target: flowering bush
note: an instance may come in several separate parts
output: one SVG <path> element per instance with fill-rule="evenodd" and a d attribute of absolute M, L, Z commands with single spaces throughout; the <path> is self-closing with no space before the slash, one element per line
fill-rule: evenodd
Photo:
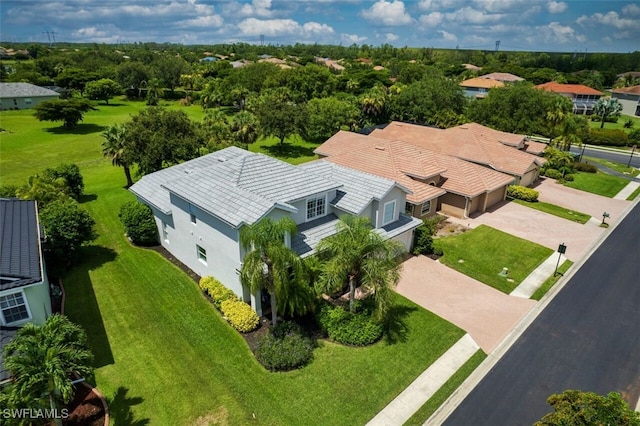
<path fill-rule="evenodd" d="M 231 298 L 221 302 L 221 311 L 223 315 L 233 328 L 240 332 L 245 333 L 252 331 L 259 325 L 259 318 L 255 311 L 247 304 L 235 298 L 236 299 Z"/>

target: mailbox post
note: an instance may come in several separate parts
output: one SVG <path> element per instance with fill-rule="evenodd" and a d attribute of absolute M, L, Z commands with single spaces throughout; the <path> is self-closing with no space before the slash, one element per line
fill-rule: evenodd
<path fill-rule="evenodd" d="M 603 214 L 603 216 L 602 225 L 606 225 L 606 221 L 605 223 L 606 218 L 610 217 L 610 214 L 605 211 Z"/>
<path fill-rule="evenodd" d="M 554 276 L 557 276 L 558 274 L 558 269 L 560 260 L 563 254 L 566 253 L 566 245 L 563 243 L 561 243 L 558 248 L 557 252 L 559 253 L 557 264 L 554 272 Z"/>

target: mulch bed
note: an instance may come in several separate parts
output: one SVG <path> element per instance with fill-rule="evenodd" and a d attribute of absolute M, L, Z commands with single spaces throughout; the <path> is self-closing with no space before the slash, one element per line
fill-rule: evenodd
<path fill-rule="evenodd" d="M 154 245 L 156 246 L 143 247 L 157 252 L 163 256 L 173 264 L 187 274 L 192 279 L 197 283 L 198 283 L 201 277 L 176 258 L 167 250 L 163 246 L 159 245 Z"/>
<path fill-rule="evenodd" d="M 88 386 L 79 384 L 75 388 L 75 395 L 73 400 L 67 407 L 69 411 L 69 417 L 63 421 L 63 425 L 101 426 L 105 426 L 105 411 L 102 403 L 98 395 Z"/>

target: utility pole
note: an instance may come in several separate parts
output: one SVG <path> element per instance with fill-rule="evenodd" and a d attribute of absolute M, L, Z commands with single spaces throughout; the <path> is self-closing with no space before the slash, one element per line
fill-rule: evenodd
<path fill-rule="evenodd" d="M 53 39 L 53 43 L 52 47 L 55 47 L 55 42 L 56 44 L 55 38 L 55 34 L 59 34 L 53 31 L 51 31 L 52 39 Z"/>
<path fill-rule="evenodd" d="M 49 47 L 51 47 L 51 39 L 49 31 L 44 31 L 41 33 L 45 34 L 45 33 L 47 34 Z"/>
<path fill-rule="evenodd" d="M 264 42 L 265 38 L 264 34 L 261 34 L 260 36 L 260 40 L 261 46 L 264 46 Z"/>
<path fill-rule="evenodd" d="M 495 43 L 495 51 L 497 52 L 499 50 L 500 40 L 497 40 Z"/>

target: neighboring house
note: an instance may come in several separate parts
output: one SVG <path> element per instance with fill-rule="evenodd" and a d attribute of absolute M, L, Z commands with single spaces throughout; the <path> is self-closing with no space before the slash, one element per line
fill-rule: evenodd
<path fill-rule="evenodd" d="M 37 215 L 36 202 L 32 200 L 0 199 L 0 383 L 8 378 L 8 372 L 3 369 L 2 350 L 15 333 L 18 328 L 29 322 L 42 325 L 51 314 L 51 303 L 48 280 L 41 247 L 41 232 Z"/>
<path fill-rule="evenodd" d="M 335 233 L 339 215 L 348 214 L 369 217 L 377 232 L 388 238 L 400 240 L 410 249 L 413 231 L 421 222 L 402 213 L 409 190 L 393 181 L 321 161 L 299 166 L 295 166 L 261 154 L 255 154 L 235 147 L 231 147 L 145 176 L 130 188 L 140 201 L 150 206 L 155 217 L 162 246 L 200 276 L 213 275 L 261 314 L 261 299 L 241 285 L 239 275 L 245 252 L 239 241 L 241 226 L 253 224 L 264 218 L 276 220 L 285 216 L 291 217 L 298 226 L 298 234 L 287 237 L 286 243 L 302 256 L 310 256 L 319 240 Z"/>
<path fill-rule="evenodd" d="M 573 103 L 573 113 L 577 114 L 588 115 L 592 114 L 594 106 L 598 99 L 604 95 L 602 92 L 587 86 L 579 84 L 563 84 L 555 82 L 549 82 L 535 86 L 536 88 L 560 94 L 571 99 Z"/>
<path fill-rule="evenodd" d="M 465 69 L 476 72 L 480 71 L 483 68 L 467 63 L 463 63 L 462 65 Z"/>
<path fill-rule="evenodd" d="M 504 83 L 512 83 L 525 80 L 523 78 L 513 74 L 496 72 L 497 73 L 490 73 L 477 77 L 481 79 L 486 79 L 503 82 Z"/>
<path fill-rule="evenodd" d="M 531 153 L 543 151 L 544 144 L 529 140 L 527 136 L 498 131 L 476 123 L 469 123 L 444 130 L 419 125 L 397 122 L 392 122 L 383 129 L 375 129 L 370 135 L 388 140 L 399 140 L 431 150 L 459 158 L 513 176 L 515 184 L 526 186 L 533 184 L 539 177 L 539 167 L 547 161 Z"/>
<path fill-rule="evenodd" d="M 618 99 L 620 103 L 623 107 L 622 114 L 633 116 L 640 116 L 640 84 L 635 86 L 625 87 L 611 90 L 611 94 L 612 98 Z"/>
<path fill-rule="evenodd" d="M 340 131 L 314 151 L 333 163 L 391 179 L 410 189 L 411 193 L 406 198 L 405 212 L 417 218 L 432 216 L 438 211 L 452 216 L 467 217 L 474 212 L 483 212 L 497 203 L 505 199 L 507 186 L 515 181 L 513 177 L 467 161 L 398 140 L 388 140 L 344 131 Z"/>
<path fill-rule="evenodd" d="M 282 69 L 289 69 L 293 67 L 296 67 L 301 66 L 297 63 L 292 61 L 288 61 L 281 59 L 273 57 L 271 57 L 267 58 L 260 59 L 257 61 L 262 63 L 262 62 L 274 64 Z"/>
<path fill-rule="evenodd" d="M 329 58 L 317 57 L 314 58 L 316 62 L 324 65 L 333 70 L 340 72 L 344 71 L 345 67 L 341 64 L 340 65 L 340 61 L 333 60 Z"/>
<path fill-rule="evenodd" d="M 252 64 L 254 62 L 245 59 L 241 59 L 239 60 L 230 62 L 233 68 L 241 68 L 248 65 Z"/>
<path fill-rule="evenodd" d="M 4 110 L 27 109 L 32 108 L 44 101 L 58 99 L 60 94 L 48 89 L 27 83 L 0 83 L 0 110 Z"/>
<path fill-rule="evenodd" d="M 503 87 L 506 85 L 504 83 L 496 80 L 485 79 L 481 78 L 472 78 L 459 83 L 464 89 L 465 96 L 469 97 L 482 98 L 486 97 L 490 89 L 498 87 Z"/>

